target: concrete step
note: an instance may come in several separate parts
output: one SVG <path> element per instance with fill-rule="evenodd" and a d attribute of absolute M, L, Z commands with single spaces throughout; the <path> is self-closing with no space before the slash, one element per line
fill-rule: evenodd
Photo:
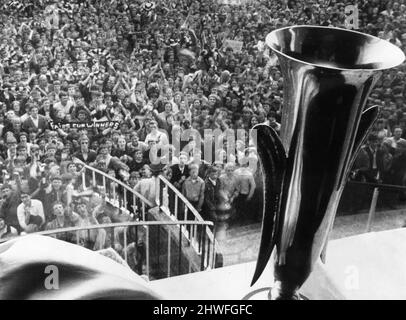
<path fill-rule="evenodd" d="M 231 225 L 227 230 L 224 238 L 218 240 L 223 256 L 224 266 L 256 260 L 259 248 L 261 229 L 261 223 L 253 223 L 255 224 L 241 225 Z"/>

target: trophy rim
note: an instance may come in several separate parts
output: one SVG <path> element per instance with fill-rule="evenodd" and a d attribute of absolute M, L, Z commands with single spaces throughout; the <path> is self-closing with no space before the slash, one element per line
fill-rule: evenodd
<path fill-rule="evenodd" d="M 275 29 L 269 33 L 266 37 L 265 42 L 268 47 L 277 54 L 294 61 L 307 65 L 319 68 L 326 69 L 342 71 L 347 71 L 360 72 L 358 71 L 369 72 L 382 71 L 394 68 L 399 66 L 405 62 L 406 57 L 404 53 L 400 48 L 386 40 L 377 37 L 372 35 L 354 30 L 342 28 L 325 26 L 311 25 L 294 25 Z M 298 59 L 284 53 L 275 47 L 273 43 L 272 38 L 278 33 L 284 30 L 291 29 L 299 29 L 304 29 L 306 28 L 311 29 L 326 29 L 336 31 L 356 34 L 383 43 L 392 49 L 394 54 L 393 57 L 393 63 L 392 61 L 383 67 L 379 68 L 344 68 L 324 65 L 322 64 L 308 62 L 304 60 Z"/>

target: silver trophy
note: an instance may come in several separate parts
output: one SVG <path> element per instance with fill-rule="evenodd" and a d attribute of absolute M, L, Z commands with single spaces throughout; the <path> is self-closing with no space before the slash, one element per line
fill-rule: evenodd
<path fill-rule="evenodd" d="M 292 26 L 273 31 L 266 37 L 266 44 L 278 55 L 284 82 L 284 102 L 280 136 L 268 125 L 257 125 L 257 146 L 264 173 L 264 212 L 260 250 L 252 283 L 256 282 L 263 271 L 274 249 L 274 283 L 269 295 L 271 299 L 295 299 L 299 297 L 298 291 L 310 274 L 326 243 L 348 174 L 357 152 L 378 114 L 378 106 L 363 109 L 371 90 L 384 70 L 398 66 L 404 61 L 404 54 L 398 47 L 384 40 L 359 32 L 336 28 L 313 26 Z"/>

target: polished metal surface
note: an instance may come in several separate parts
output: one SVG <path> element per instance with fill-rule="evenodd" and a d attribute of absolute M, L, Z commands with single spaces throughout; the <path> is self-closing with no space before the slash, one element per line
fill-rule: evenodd
<path fill-rule="evenodd" d="M 284 81 L 284 102 L 280 138 L 266 125 L 258 125 L 258 150 L 264 170 L 265 196 L 265 207 L 261 245 L 253 282 L 260 276 L 275 246 L 274 274 L 275 278 L 273 298 L 287 298 L 297 296 L 297 291 L 309 275 L 327 240 L 351 163 L 357 151 L 378 114 L 377 106 L 364 111 L 367 97 L 384 69 L 392 68 L 403 62 L 405 56 L 400 49 L 386 41 L 357 32 L 334 28 L 311 26 L 293 26 L 273 31 L 267 36 L 266 43 L 278 56 Z"/>

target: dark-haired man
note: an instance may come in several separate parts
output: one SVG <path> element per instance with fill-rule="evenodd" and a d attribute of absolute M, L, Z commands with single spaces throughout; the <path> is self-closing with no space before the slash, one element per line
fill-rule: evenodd
<path fill-rule="evenodd" d="M 177 188 L 182 191 L 182 186 L 184 182 L 189 175 L 189 170 L 187 166 L 188 159 L 188 155 L 186 153 L 182 152 L 181 152 L 179 156 L 179 163 L 171 166 L 172 174 L 172 178 L 170 182 Z"/>
<path fill-rule="evenodd" d="M 41 199 L 44 206 L 44 212 L 46 221 L 50 221 L 53 217 L 53 206 L 52 208 L 53 203 L 57 201 L 66 204 L 67 202 L 67 196 L 66 191 L 62 187 L 62 177 L 58 175 L 53 175 L 50 179 L 51 186 L 45 188 L 45 184 L 40 187 L 42 188 L 37 198 Z"/>
<path fill-rule="evenodd" d="M 22 125 L 22 129 L 26 132 L 30 132 L 32 131 L 37 132 L 40 134 L 44 132 L 48 127 L 48 122 L 45 116 L 38 114 L 38 108 L 36 105 L 32 104 L 29 108 L 29 114 L 28 118 L 24 121 Z"/>
<path fill-rule="evenodd" d="M 182 188 L 182 193 L 186 198 L 193 206 L 196 210 L 200 212 L 202 208 L 204 199 L 204 195 L 205 183 L 203 179 L 199 177 L 198 172 L 199 174 L 199 166 L 196 164 L 190 164 L 189 167 L 189 176 L 184 182 Z"/>
<path fill-rule="evenodd" d="M 73 227 L 78 225 L 79 218 L 78 214 L 72 212 L 71 208 L 65 209 L 64 205 L 61 201 L 56 201 L 50 204 L 52 212 L 53 218 L 46 225 L 45 230 L 54 230 L 64 228 Z M 66 241 L 76 243 L 76 233 L 61 233 L 56 235 L 57 239 Z"/>
<path fill-rule="evenodd" d="M 3 199 L 0 209 L 0 216 L 3 216 L 6 224 L 15 228 L 19 233 L 22 230 L 19 223 L 17 215 L 17 208 L 20 203 L 20 180 L 18 174 L 15 174 L 15 178 L 17 183 L 17 190 L 13 190 L 12 186 L 6 182 L 1 188 L 1 195 Z"/>
<path fill-rule="evenodd" d="M 13 237 L 18 236 L 18 234 L 17 230 L 13 227 L 6 224 L 4 217 L 0 216 L 0 239 L 7 239 Z"/>
<path fill-rule="evenodd" d="M 131 155 L 132 154 L 137 150 L 141 150 L 143 152 L 148 149 L 148 145 L 145 143 L 141 141 L 139 141 L 139 137 L 136 131 L 131 134 L 131 142 L 127 143 L 126 148 L 127 153 Z"/>
<path fill-rule="evenodd" d="M 83 136 L 79 138 L 80 150 L 75 153 L 74 153 L 73 157 L 78 159 L 83 162 L 87 164 L 89 164 L 95 161 L 97 156 L 97 153 L 89 148 L 89 140 L 87 136 Z"/>
<path fill-rule="evenodd" d="M 129 163 L 129 167 L 130 171 L 135 172 L 139 172 L 142 168 L 147 162 L 148 161 L 145 161 L 142 149 L 135 149 L 134 153 L 134 157 L 132 161 Z"/>
<path fill-rule="evenodd" d="M 64 118 L 68 115 L 70 110 L 73 105 L 73 101 L 69 101 L 69 98 L 67 92 L 62 91 L 59 95 L 60 101 L 54 104 L 51 115 L 54 120 L 56 119 L 58 114 L 59 114 Z"/>
<path fill-rule="evenodd" d="M 376 182 L 377 180 L 378 169 L 377 160 L 377 154 L 379 142 L 376 134 L 370 134 L 367 139 L 367 143 L 360 151 L 356 159 L 354 167 L 357 173 L 358 179 L 364 179 L 368 182 Z"/>
<path fill-rule="evenodd" d="M 242 166 L 236 170 L 235 173 L 237 180 L 237 184 L 239 193 L 236 199 L 236 208 L 238 217 L 244 220 L 249 220 L 254 218 L 253 212 L 250 209 L 251 200 L 254 194 L 256 187 L 255 179 L 252 172 L 249 168 L 249 162 L 247 158 L 245 158 L 240 161 Z"/>
<path fill-rule="evenodd" d="M 202 213 L 204 219 L 215 221 L 216 219 L 216 214 L 218 203 L 218 199 L 220 183 L 219 179 L 218 170 L 214 167 L 210 167 L 207 171 L 207 176 L 205 182 L 205 187 L 204 198 L 203 209 Z"/>

